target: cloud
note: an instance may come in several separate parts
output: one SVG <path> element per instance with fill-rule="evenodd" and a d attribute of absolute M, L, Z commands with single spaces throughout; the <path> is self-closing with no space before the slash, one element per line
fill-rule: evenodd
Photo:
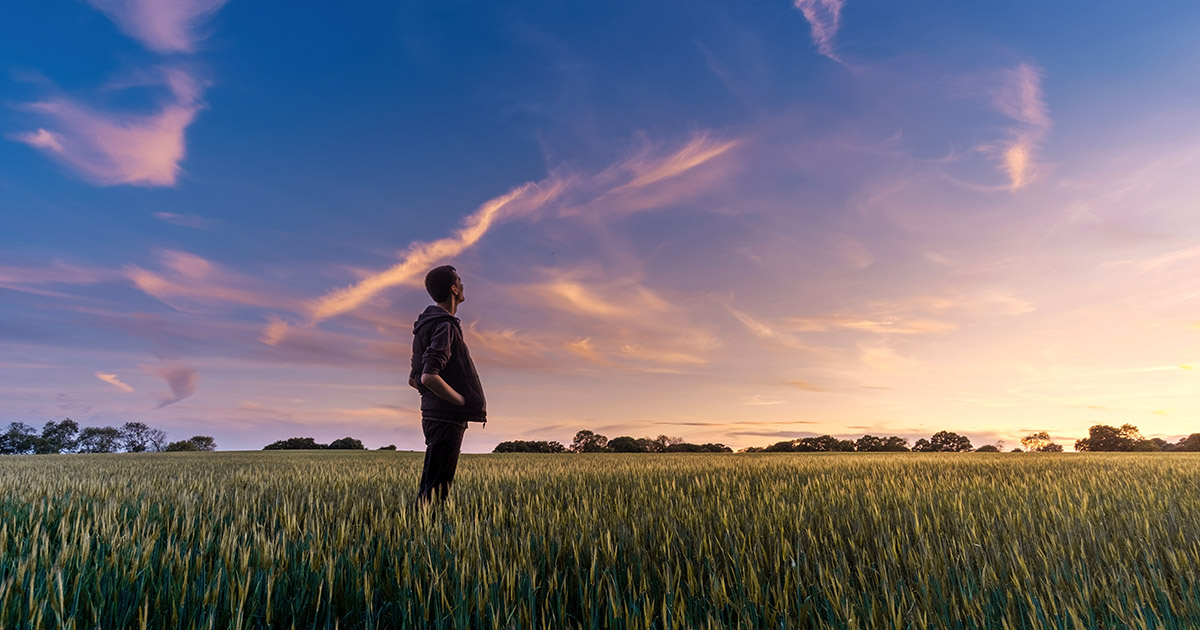
<path fill-rule="evenodd" d="M 116 387 L 126 393 L 131 393 L 135 391 L 134 388 L 123 382 L 119 379 L 117 375 L 113 374 L 98 372 L 94 372 L 95 376 L 99 379 Z"/>
<path fill-rule="evenodd" d="M 840 15 L 843 5 L 843 0 L 795 0 L 794 5 L 803 15 L 810 24 L 812 38 L 820 54 L 839 63 L 843 63 L 834 48 L 834 40 L 840 25 Z"/>
<path fill-rule="evenodd" d="M 369 275 L 351 286 L 332 291 L 311 303 L 308 310 L 310 323 L 314 324 L 355 310 L 383 291 L 396 286 L 419 283 L 425 272 L 436 263 L 450 260 L 474 245 L 494 226 L 531 216 L 553 203 L 566 203 L 568 194 L 576 199 L 563 214 L 573 214 L 584 211 L 607 212 L 656 208 L 700 191 L 712 179 L 702 182 L 686 181 L 681 189 L 672 189 L 667 185 L 711 162 L 737 145 L 738 141 L 717 140 L 705 132 L 695 135 L 678 150 L 664 152 L 655 148 L 647 148 L 590 177 L 553 173 L 539 182 L 529 182 L 487 202 L 462 220 L 462 226 L 453 235 L 431 242 L 418 242 L 411 244 L 399 263 L 383 271 Z M 567 299 L 583 309 L 589 305 L 586 290 L 566 285 L 557 288 Z"/>
<path fill-rule="evenodd" d="M 183 70 L 166 70 L 157 81 L 169 94 L 159 105 L 159 110 L 152 114 L 125 114 L 101 111 L 67 97 L 61 96 L 29 104 L 24 108 L 45 118 L 47 126 L 31 132 L 12 134 L 10 138 L 34 147 L 61 162 L 89 181 L 101 185 L 173 186 L 177 180 L 180 163 L 185 155 L 185 132 L 202 106 L 200 99 L 203 90 L 200 82 Z"/>
<path fill-rule="evenodd" d="M 214 229 L 220 222 L 216 220 L 192 215 L 183 215 L 165 212 L 157 212 L 153 214 L 154 217 L 171 224 L 195 229 L 210 230 Z"/>
<path fill-rule="evenodd" d="M 223 6 L 227 0 L 88 0 L 89 4 L 106 15 L 127 35 L 137 40 L 148 49 L 161 53 L 186 53 L 193 52 L 197 43 L 203 38 L 198 31 L 203 22 Z"/>
<path fill-rule="evenodd" d="M 1035 155 L 1052 124 L 1041 91 L 1042 71 L 1029 64 L 1021 63 L 1016 68 L 1000 71 L 998 85 L 991 91 L 991 103 L 995 109 L 1017 123 L 1009 130 L 1010 140 L 990 149 L 1000 154 L 1002 162 L 1001 167 L 1009 177 L 1011 190 L 1016 191 L 1029 183 L 1037 176 L 1039 167 Z"/>
<path fill-rule="evenodd" d="M 487 202 L 463 220 L 462 226 L 454 235 L 431 242 L 419 242 L 411 245 L 401 261 L 385 271 L 371 275 L 348 287 L 331 292 L 313 302 L 309 307 L 311 321 L 316 323 L 352 311 L 383 291 L 392 287 L 412 282 L 423 275 L 434 263 L 451 259 L 476 243 L 495 224 L 530 214 L 560 196 L 569 184 L 566 180 L 553 175 L 538 183 L 527 183 Z"/>
<path fill-rule="evenodd" d="M 195 393 L 198 375 L 195 369 L 178 364 L 169 363 L 158 366 L 141 366 L 147 373 L 163 378 L 171 392 L 163 395 L 155 409 L 160 409 L 189 397 Z"/>
<path fill-rule="evenodd" d="M 222 304 L 270 307 L 286 307 L 294 304 L 287 298 L 269 293 L 255 286 L 251 280 L 224 269 L 197 255 L 186 252 L 163 250 L 158 253 L 165 270 L 153 272 L 131 264 L 125 270 L 126 277 L 141 291 L 180 311 L 195 312 L 205 307 Z"/>
<path fill-rule="evenodd" d="M 117 271 L 109 269 L 82 267 L 58 261 L 54 261 L 49 267 L 22 267 L 0 266 L 0 288 L 40 295 L 59 297 L 69 297 L 64 294 L 36 288 L 45 285 L 63 284 L 70 285 L 79 285 L 96 284 L 119 279 L 122 275 Z"/>

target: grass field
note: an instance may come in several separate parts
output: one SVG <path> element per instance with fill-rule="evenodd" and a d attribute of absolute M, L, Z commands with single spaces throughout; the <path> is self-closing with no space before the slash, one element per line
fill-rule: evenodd
<path fill-rule="evenodd" d="M 1200 628 L 1200 454 L 1092 455 L 985 454 L 464 455 L 452 502 L 435 515 L 412 507 L 421 454 L 382 452 L 256 452 L 2 457 L 0 465 L 0 628 L 452 627 L 457 628 Z"/>

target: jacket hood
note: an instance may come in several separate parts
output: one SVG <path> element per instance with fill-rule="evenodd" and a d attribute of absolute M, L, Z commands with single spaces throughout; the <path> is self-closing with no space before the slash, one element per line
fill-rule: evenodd
<path fill-rule="evenodd" d="M 429 305 L 418 317 L 414 323 L 413 332 L 415 334 L 424 326 L 428 324 L 440 321 L 451 321 L 458 324 L 460 320 L 437 305 Z"/>

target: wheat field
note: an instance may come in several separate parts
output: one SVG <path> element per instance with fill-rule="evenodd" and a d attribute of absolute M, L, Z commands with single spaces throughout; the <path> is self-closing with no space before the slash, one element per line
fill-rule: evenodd
<path fill-rule="evenodd" d="M 1200 628 L 1200 456 L 1186 454 L 998 454 L 464 455 L 451 503 L 426 511 L 412 504 L 422 456 L 418 452 L 269 452 L 30 456 L 0 457 L 0 628 L 998 628 Z"/>

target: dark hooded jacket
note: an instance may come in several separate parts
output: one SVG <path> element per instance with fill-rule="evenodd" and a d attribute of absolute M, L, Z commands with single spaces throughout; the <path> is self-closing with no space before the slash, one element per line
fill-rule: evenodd
<path fill-rule="evenodd" d="M 478 375 L 463 337 L 460 320 L 438 306 L 430 305 L 418 318 L 414 324 L 413 354 L 410 375 L 415 381 L 422 398 L 421 409 L 423 418 L 452 421 L 486 422 L 486 401 Z M 464 397 L 465 405 L 458 406 L 444 400 L 420 383 L 421 374 L 440 374 L 448 385 Z"/>

